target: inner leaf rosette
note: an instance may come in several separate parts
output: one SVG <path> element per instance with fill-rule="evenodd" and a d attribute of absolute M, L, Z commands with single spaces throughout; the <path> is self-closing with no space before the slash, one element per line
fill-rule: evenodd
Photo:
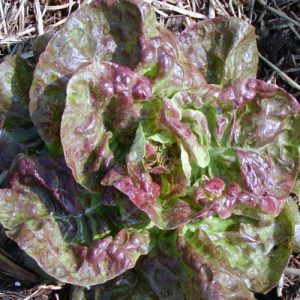
<path fill-rule="evenodd" d="M 126 159 L 126 167 L 114 167 L 101 182 L 105 185 L 113 185 L 128 196 L 140 209 L 147 213 L 153 222 L 160 228 L 172 229 L 199 218 L 205 218 L 216 212 L 221 218 L 227 218 L 240 207 L 249 207 L 276 216 L 280 213 L 289 194 L 295 183 L 299 166 L 299 136 L 293 133 L 299 124 L 299 105 L 294 98 L 276 86 L 257 80 L 245 80 L 223 89 L 208 85 L 197 90 L 178 93 L 171 99 L 152 99 L 144 103 L 141 111 L 143 116 L 136 133 L 135 138 Z"/>

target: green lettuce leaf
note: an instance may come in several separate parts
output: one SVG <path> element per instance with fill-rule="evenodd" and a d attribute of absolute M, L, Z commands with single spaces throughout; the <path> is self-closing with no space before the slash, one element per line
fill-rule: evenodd
<path fill-rule="evenodd" d="M 152 88 L 149 80 L 145 77 L 139 75 L 129 69 L 129 68 L 112 63 L 99 63 L 97 62 L 79 70 L 71 79 L 68 85 L 66 107 L 62 118 L 61 129 L 61 139 L 66 160 L 68 165 L 71 169 L 76 180 L 85 187 L 93 191 L 101 189 L 100 182 L 105 173 L 109 171 L 120 158 L 122 150 L 126 155 L 126 142 L 129 146 L 138 124 L 138 121 L 141 117 L 140 109 L 143 102 L 147 100 L 151 95 Z M 123 149 L 114 149 L 122 143 L 123 141 Z M 80 114 L 80 120 L 77 119 Z"/>
<path fill-rule="evenodd" d="M 197 278 L 191 269 L 182 262 L 176 248 L 176 236 L 175 232 L 156 234 L 156 245 L 149 254 L 149 255 L 138 262 L 134 270 L 130 270 L 110 281 L 102 285 L 94 287 L 90 290 L 81 290 L 81 295 L 85 295 L 83 299 L 88 300 L 104 299 L 105 300 L 119 299 L 134 300 L 145 299 L 150 300 L 154 299 L 175 300 L 187 299 L 192 300 L 199 300 L 201 295 L 200 285 Z"/>
<path fill-rule="evenodd" d="M 282 273 L 286 266 L 293 248 L 294 228 L 294 220 L 287 205 L 276 219 L 270 218 L 261 218 L 257 220 L 248 217 L 240 216 L 233 216 L 229 219 L 225 220 L 218 217 L 211 217 L 204 220 L 188 224 L 182 229 L 178 231 L 178 243 L 179 249 L 184 261 L 202 276 L 202 284 L 208 284 L 202 292 L 207 293 L 205 299 L 217 299 L 210 294 L 220 288 L 220 292 L 229 292 L 229 294 L 224 294 L 222 299 L 232 299 L 237 292 L 237 296 L 243 289 L 235 283 L 242 280 L 244 288 L 247 287 L 254 292 L 265 293 L 274 287 L 280 278 Z M 234 281 L 226 277 L 232 274 Z"/>
<path fill-rule="evenodd" d="M 33 76 L 33 72 L 34 68 L 32 64 L 18 56 L 7 56 L 0 65 L 0 75 L 2 79 L 0 83 L 0 171 L 2 174 L 7 171 L 16 155 L 23 152 L 26 153 L 36 153 L 43 150 L 43 144 L 39 137 L 37 132 L 32 123 L 29 114 L 28 106 L 29 100 L 29 92 Z"/>
<path fill-rule="evenodd" d="M 30 113 L 33 121 L 43 139 L 54 153 L 61 153 L 60 136 L 60 123 L 66 96 L 66 86 L 72 74 L 80 68 L 94 61 L 112 61 L 124 66 L 134 66 L 140 61 L 141 52 L 139 38 L 142 33 L 143 27 L 150 13 L 148 5 L 140 1 L 128 0 L 119 1 L 115 0 L 111 1 L 102 1 L 98 0 L 92 4 L 85 6 L 71 15 L 63 26 L 54 36 L 49 42 L 45 50 L 40 56 L 35 72 L 30 94 Z"/>
<path fill-rule="evenodd" d="M 28 107 L 29 99 L 29 91 L 33 76 L 33 66 L 19 56 L 7 56 L 4 61 L 0 65 L 0 74 L 2 79 L 0 83 L 0 127 L 10 133 L 17 136 L 19 131 L 30 129 L 32 125 L 29 115 Z"/>
<path fill-rule="evenodd" d="M 251 79 L 244 81 L 240 80 L 223 89 L 210 85 L 204 86 L 196 90 L 190 90 L 178 93 L 171 99 L 151 99 L 143 104 L 141 111 L 143 116 L 134 141 L 127 156 L 126 167 L 115 167 L 105 175 L 102 184 L 113 185 L 128 196 L 137 207 L 149 215 L 150 219 L 161 229 L 173 229 L 195 219 L 205 218 L 214 213 L 227 219 L 238 205 L 255 208 L 268 214 L 279 215 L 295 183 L 299 166 L 299 134 L 294 134 L 299 122 L 299 105 L 293 97 L 274 85 Z"/>
<path fill-rule="evenodd" d="M 153 95 L 161 97 L 170 97 L 178 91 L 201 86 L 207 82 L 198 68 L 194 66 L 187 56 L 182 53 L 179 48 L 176 34 L 171 32 L 162 26 L 155 20 L 154 13 L 150 21 L 150 17 L 146 24 L 145 22 L 144 30 L 145 34 L 140 37 L 141 53 L 141 58 L 139 64 L 136 66 L 135 71 L 149 78 L 153 85 Z"/>
<path fill-rule="evenodd" d="M 258 63 L 258 53 L 255 32 L 255 28 L 245 21 L 238 18 L 226 17 L 219 17 L 211 20 L 203 20 L 194 25 L 189 27 L 179 35 L 178 43 L 180 51 L 192 62 L 193 66 L 201 70 L 205 76 L 208 82 L 214 84 L 227 85 L 238 79 L 256 78 Z"/>
<path fill-rule="evenodd" d="M 109 213 L 109 218 L 105 216 L 103 205 L 97 209 L 96 205 L 101 201 L 98 197 L 94 201 L 89 194 L 77 187 L 68 169 L 64 166 L 64 162 L 60 158 L 55 159 L 47 157 L 31 158 L 20 155 L 10 171 L 10 182 L 11 188 L 0 190 L 0 222 L 7 230 L 8 237 L 12 239 L 28 254 L 51 276 L 61 281 L 82 286 L 89 286 L 105 282 L 133 267 L 140 256 L 148 253 L 149 235 L 146 230 L 137 230 L 132 228 L 122 229 L 122 224 L 114 225 L 112 219 L 114 213 Z"/>
<path fill-rule="evenodd" d="M 209 147 L 210 163 L 207 169 L 198 171 L 198 178 L 196 182 L 200 185 L 194 196 L 194 201 L 208 204 L 206 214 L 204 209 L 202 217 L 205 217 L 214 211 L 223 217 L 229 217 L 236 204 L 240 203 L 250 207 L 258 207 L 263 211 L 275 216 L 279 214 L 295 183 L 299 167 L 299 136 L 296 129 L 299 125 L 299 105 L 293 97 L 274 85 L 251 79 L 243 81 L 238 79 L 233 85 L 222 89 L 212 86 L 200 88 L 196 91 L 190 91 L 179 93 L 174 97 L 174 101 L 187 108 L 201 111 L 206 117 L 211 136 L 211 146 Z M 215 178 L 223 181 L 224 187 L 221 183 L 221 194 L 214 195 L 199 177 L 204 173 L 211 181 Z"/>

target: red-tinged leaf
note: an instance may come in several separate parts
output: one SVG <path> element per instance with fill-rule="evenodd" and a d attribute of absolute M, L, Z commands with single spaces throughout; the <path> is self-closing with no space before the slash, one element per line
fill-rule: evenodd
<path fill-rule="evenodd" d="M 139 256 L 147 253 L 150 240 L 148 231 L 131 229 L 135 224 L 122 220 L 123 212 L 121 212 L 121 220 L 117 220 L 112 229 L 108 226 L 113 222 L 114 214 L 110 209 L 110 221 L 105 216 L 105 206 L 101 205 L 101 200 L 95 195 L 96 204 L 92 195 L 80 189 L 75 183 L 70 172 L 64 164 L 63 160 L 46 157 L 28 158 L 20 155 L 10 172 L 10 179 L 11 189 L 0 190 L 0 223 L 8 230 L 7 235 L 18 243 L 19 247 L 37 261 L 44 271 L 55 278 L 64 282 L 82 286 L 89 286 L 105 282 L 124 272 L 128 269 L 133 268 Z M 127 210 L 127 216 L 134 214 L 134 210 L 125 206 L 126 199 L 122 199 L 120 206 Z M 57 208 L 56 201 L 64 208 Z M 125 225 L 128 229 L 117 230 Z"/>
<path fill-rule="evenodd" d="M 256 74 L 258 65 L 258 52 L 256 43 L 255 28 L 245 21 L 238 18 L 226 17 L 220 17 L 209 20 L 203 20 L 189 27 L 179 35 L 179 50 L 192 62 L 193 66 L 201 70 L 209 83 L 218 84 L 225 86 L 238 79 L 256 78 Z"/>
<path fill-rule="evenodd" d="M 201 294 L 199 295 L 200 299 L 216 299 L 220 300 L 231 299 L 255 299 L 253 295 L 248 288 L 247 284 L 231 266 L 222 250 L 215 246 L 207 234 L 203 229 L 192 233 L 188 231 L 184 232 L 179 228 L 177 245 L 179 252 L 183 260 L 191 269 L 199 284 Z"/>
<path fill-rule="evenodd" d="M 126 151 L 126 146 L 121 149 L 114 149 L 113 143 L 119 141 L 127 142 L 126 137 L 132 138 L 129 133 L 135 132 L 138 121 L 141 117 L 140 113 L 141 103 L 148 100 L 152 93 L 150 81 L 146 78 L 138 75 L 126 67 L 111 63 L 97 63 L 97 62 L 77 71 L 68 84 L 66 107 L 62 118 L 61 129 L 61 139 L 67 164 L 71 169 L 77 182 L 81 184 L 90 190 L 97 191 L 101 190 L 100 182 L 105 173 L 110 170 L 118 159 L 116 152 L 121 153 Z M 80 114 L 80 120 L 77 119 Z"/>
<path fill-rule="evenodd" d="M 54 204 L 49 203 L 47 191 L 50 194 L 52 199 L 58 203 L 65 211 L 72 215 L 76 215 L 82 212 L 82 207 L 76 198 L 77 188 L 70 171 L 62 157 L 55 158 L 42 156 L 40 157 L 27 157 L 23 155 L 19 155 L 15 160 L 9 172 L 9 181 L 12 188 L 16 188 L 24 186 L 29 186 L 38 193 L 45 203 L 50 206 Z"/>
<path fill-rule="evenodd" d="M 218 217 L 211 217 L 201 221 L 191 223 L 179 231 L 178 240 L 178 247 L 184 261 L 194 269 L 202 279 L 202 283 L 206 285 L 203 291 L 208 293 L 204 299 L 215 299 L 211 293 L 220 291 L 220 288 L 229 291 L 232 287 L 236 293 L 242 292 L 245 287 L 254 292 L 265 293 L 274 287 L 280 279 L 282 273 L 286 266 L 293 247 L 294 225 L 293 218 L 287 206 L 276 219 L 272 217 L 267 218 L 257 214 L 252 218 L 244 216 L 234 216 L 225 220 Z M 244 287 L 236 285 L 238 282 L 242 283 Z M 231 299 L 234 295 L 226 297 Z"/>
<path fill-rule="evenodd" d="M 223 194 L 214 197 L 212 202 L 205 196 L 200 202 L 206 204 L 199 215 L 204 218 L 216 212 L 224 218 L 228 218 L 238 204 L 259 208 L 266 213 L 276 216 L 280 213 L 288 196 L 294 186 L 299 166 L 299 135 L 294 133 L 299 123 L 299 105 L 293 97 L 274 85 L 265 83 L 259 80 L 250 79 L 245 81 L 239 80 L 232 85 L 222 89 L 212 86 L 192 91 L 177 94 L 174 99 L 177 106 L 192 107 L 196 111 L 200 110 L 206 116 L 212 139 L 209 151 L 211 161 L 206 174 L 210 179 L 217 177 L 221 178 L 226 184 Z M 203 183 L 199 182 L 198 194 L 203 192 Z"/>
<path fill-rule="evenodd" d="M 1 223 L 8 229 L 7 235 L 18 243 L 19 247 L 36 260 L 39 265 L 50 275 L 63 282 L 69 283 L 81 286 L 89 286 L 105 282 L 126 271 L 134 266 L 139 256 L 148 253 L 149 236 L 147 232 L 129 231 L 125 229 L 118 232 L 114 237 L 108 236 L 96 241 L 90 247 L 70 245 L 64 238 L 54 216 L 50 214 L 40 199 L 38 195 L 28 190 L 18 191 L 6 189 L 0 191 L 0 204 L 1 208 L 0 219 Z M 10 218 L 13 214 L 14 218 Z"/>
<path fill-rule="evenodd" d="M 64 107 L 66 92 L 66 86 L 72 74 L 80 68 L 92 62 L 99 61 L 112 61 L 124 66 L 134 66 L 139 62 L 141 49 L 139 39 L 142 34 L 143 36 L 144 24 L 149 17 L 152 21 L 149 5 L 143 2 L 134 0 L 122 1 L 113 0 L 109 1 L 98 0 L 91 4 L 85 6 L 71 15 L 62 27 L 49 42 L 44 52 L 40 55 L 38 64 L 36 68 L 30 94 L 30 111 L 32 119 L 40 134 L 51 150 L 55 153 L 61 153 L 60 138 L 60 122 Z"/>
<path fill-rule="evenodd" d="M 176 35 L 163 27 L 157 22 L 153 21 L 151 28 L 151 33 L 148 29 L 148 33 L 140 38 L 141 52 L 141 59 L 136 69 L 139 73 L 151 79 L 153 86 L 153 94 L 156 96 L 165 97 L 169 97 L 182 90 L 198 87 L 206 83 L 205 79 L 201 72 L 194 66 L 190 60 L 179 51 L 177 39 Z"/>

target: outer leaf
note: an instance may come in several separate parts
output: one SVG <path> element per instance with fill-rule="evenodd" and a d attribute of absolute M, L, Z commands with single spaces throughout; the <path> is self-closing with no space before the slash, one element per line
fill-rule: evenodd
<path fill-rule="evenodd" d="M 199 216 L 205 217 L 214 211 L 223 217 L 229 217 L 236 204 L 240 203 L 252 207 L 259 207 L 265 212 L 275 215 L 279 214 L 294 185 L 299 167 L 299 138 L 297 131 L 299 120 L 299 105 L 295 99 L 278 87 L 256 80 L 239 81 L 222 90 L 212 86 L 200 89 L 196 92 L 189 92 L 176 95 L 174 99 L 179 105 L 201 111 L 205 114 L 212 137 L 210 152 L 211 162 L 204 174 L 211 178 L 222 179 L 225 184 L 220 195 L 213 195 L 201 187 L 197 191 L 194 197 L 194 201 L 205 203 L 206 207 Z M 198 184 L 202 185 L 200 180 Z"/>
<path fill-rule="evenodd" d="M 184 54 L 192 62 L 195 67 L 200 69 L 205 75 L 209 83 L 226 85 L 237 79 L 256 78 L 256 74 L 258 65 L 258 54 L 255 33 L 255 29 L 245 21 L 238 18 L 226 17 L 221 17 L 211 20 L 204 20 L 188 28 L 179 35 L 179 48 Z"/>
<path fill-rule="evenodd" d="M 77 188 L 69 170 L 66 166 L 64 159 L 61 157 L 55 159 L 43 156 L 34 158 L 23 155 L 19 155 L 15 160 L 10 170 L 10 177 L 9 179 L 11 186 L 16 187 L 24 185 L 31 187 L 35 192 L 39 194 L 45 204 L 51 205 L 48 192 L 51 194 L 50 198 L 54 200 L 67 212 L 73 215 L 76 215 L 82 212 L 82 207 L 76 198 Z"/>
<path fill-rule="evenodd" d="M 94 61 L 113 61 L 121 65 L 132 66 L 138 63 L 140 58 L 140 49 L 139 38 L 142 33 L 143 24 L 148 17 L 152 20 L 148 4 L 134 0 L 110 1 L 98 0 L 92 4 L 86 6 L 72 14 L 68 19 L 61 30 L 55 34 L 48 44 L 45 51 L 41 55 L 35 73 L 30 95 L 30 111 L 32 119 L 42 137 L 48 145 L 55 153 L 60 152 L 60 142 L 59 135 L 61 115 L 63 111 L 66 94 L 66 86 L 70 77 L 77 69 Z"/>
<path fill-rule="evenodd" d="M 40 201 L 37 195 L 33 193 L 27 193 L 19 194 L 10 190 L 2 190 L 1 193 L 1 222 L 10 230 L 8 236 L 16 241 L 20 247 L 36 260 L 41 267 L 50 275 L 64 282 L 82 286 L 87 286 L 102 283 L 120 274 L 126 270 L 133 267 L 136 261 L 141 254 L 147 254 L 147 249 L 148 237 L 146 233 L 130 232 L 124 229 L 117 234 L 114 238 L 109 236 L 97 241 L 90 247 L 71 247 L 64 241 L 59 228 L 53 216 L 45 214 L 41 216 L 37 215 L 40 211 L 38 207 L 42 210 L 46 210 Z M 32 209 L 36 211 L 35 215 L 26 214 L 20 204 L 24 202 L 27 204 L 29 199 L 32 205 Z M 10 222 L 11 214 L 15 214 L 16 218 L 11 226 L 7 226 Z M 17 211 L 23 211 L 20 216 Z"/>
<path fill-rule="evenodd" d="M 22 152 L 27 152 L 34 153 L 41 150 L 42 144 L 35 129 L 34 129 L 30 118 L 28 109 L 29 97 L 29 91 L 33 76 L 33 67 L 25 60 L 18 56 L 7 56 L 4 61 L 0 64 L 0 75 L 2 79 L 0 83 L 0 127 L 1 131 L 0 136 L 0 172 L 7 170 L 16 155 Z"/>
<path fill-rule="evenodd" d="M 185 55 L 179 51 L 177 39 L 176 35 L 163 27 L 153 18 L 152 23 L 144 23 L 144 30 L 146 34 L 140 38 L 141 50 L 141 59 L 136 69 L 139 73 L 151 79 L 153 86 L 153 94 L 156 96 L 165 97 L 169 97 L 182 90 L 200 86 L 206 83 L 203 75 L 191 62 Z"/>
<path fill-rule="evenodd" d="M 128 67 L 121 67 L 112 63 L 94 63 L 76 72 L 70 81 L 68 86 L 66 107 L 63 116 L 61 127 L 61 138 L 65 156 L 68 165 L 72 170 L 74 176 L 77 181 L 89 189 L 94 191 L 100 189 L 100 181 L 103 176 L 114 164 L 118 159 L 115 155 L 115 150 L 113 146 L 112 141 L 122 140 L 125 145 L 124 149 L 118 149 L 118 152 L 126 151 L 127 136 L 132 140 L 130 133 L 135 131 L 137 127 L 137 121 L 141 118 L 140 111 L 140 107 L 142 102 L 147 100 L 151 95 L 151 85 L 148 79 L 133 72 Z M 80 120 L 77 119 L 80 114 Z"/>
<path fill-rule="evenodd" d="M 226 266 L 224 270 L 231 270 L 235 278 L 243 278 L 244 284 L 253 291 L 262 293 L 268 291 L 276 285 L 288 261 L 293 246 L 294 226 L 294 221 L 287 206 L 277 219 L 262 220 L 258 221 L 253 219 L 242 217 L 232 217 L 226 221 L 216 217 L 211 217 L 202 221 L 189 225 L 179 234 L 179 248 L 183 255 L 184 260 L 194 268 L 198 269 L 202 275 L 204 273 L 212 277 L 205 277 L 211 284 L 215 283 L 223 285 L 223 286 L 231 282 L 222 277 L 227 271 L 223 272 L 218 268 Z M 234 297 L 229 294 L 228 298 Z M 239 288 L 236 292 L 241 292 Z M 206 287 L 210 288 L 210 284 Z"/>
<path fill-rule="evenodd" d="M 300 251 L 300 215 L 298 206 L 293 198 L 290 197 L 288 200 L 287 204 L 288 204 L 292 217 L 293 216 L 295 227 L 294 241 L 293 248 L 293 252 L 295 252 L 299 253 Z"/>
<path fill-rule="evenodd" d="M 194 233 L 188 231 L 184 233 L 182 230 L 178 230 L 178 248 L 183 260 L 192 270 L 193 274 L 198 280 L 200 287 L 200 291 L 199 299 L 215 299 L 219 300 L 224 299 L 255 299 L 245 283 L 239 275 L 234 272 L 223 252 L 219 248 L 214 247 L 213 243 L 204 231 L 199 230 Z"/>
<path fill-rule="evenodd" d="M 106 284 L 96 287 L 90 291 L 85 291 L 86 300 L 95 300 L 100 298 L 104 300 L 111 300 L 116 299 L 125 300 L 136 300 L 145 299 L 150 300 L 154 299 L 175 300 L 187 299 L 192 300 L 200 300 L 200 285 L 197 278 L 192 271 L 180 259 L 176 247 L 176 234 L 173 233 L 169 234 L 161 234 L 156 241 L 156 246 L 147 257 L 139 261 L 134 270 L 130 270 Z"/>
<path fill-rule="evenodd" d="M 30 159 L 21 156 L 15 166 L 11 171 L 10 179 L 12 188 L 0 190 L 0 221 L 8 230 L 7 235 L 18 243 L 19 247 L 35 259 L 40 266 L 50 275 L 64 282 L 82 286 L 87 286 L 102 283 L 122 273 L 126 270 L 134 266 L 139 256 L 148 253 L 149 237 L 147 231 L 140 232 L 136 230 L 121 229 L 114 237 L 103 231 L 99 222 L 103 216 L 98 214 L 97 231 L 103 234 L 93 237 L 93 241 L 85 245 L 78 245 L 78 241 L 84 243 L 85 228 L 84 217 L 89 219 L 89 226 L 94 230 L 91 209 L 85 210 L 85 216 L 79 214 L 75 217 L 61 212 L 61 209 L 55 209 L 55 201 L 59 199 L 67 211 L 79 197 L 84 198 L 80 201 L 87 202 L 91 201 L 85 192 L 73 191 L 74 184 L 68 170 L 64 169 L 61 162 L 59 167 L 55 160 L 47 158 Z M 78 220 L 77 226 L 72 220 Z M 78 233 L 75 238 L 74 231 Z M 51 172 L 48 171 L 51 164 Z M 103 222 L 104 226 L 108 225 Z"/>
<path fill-rule="evenodd" d="M 0 83 L 0 127 L 10 131 L 16 130 L 19 127 L 27 128 L 31 126 L 31 123 L 28 110 L 29 95 L 29 91 L 33 75 L 33 67 L 28 64 L 25 60 L 17 56 L 8 56 L 0 66 L 0 74 L 2 79 Z"/>

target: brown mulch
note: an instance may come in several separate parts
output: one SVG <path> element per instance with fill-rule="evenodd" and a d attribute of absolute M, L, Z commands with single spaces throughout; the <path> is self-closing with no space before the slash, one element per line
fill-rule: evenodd
<path fill-rule="evenodd" d="M 274 83 L 284 88 L 300 101 L 300 0 L 185 0 L 145 0 L 153 5 L 159 21 L 171 30 L 176 32 L 181 31 L 188 26 L 203 19 L 223 15 L 237 16 L 253 24 L 256 28 L 258 45 L 261 57 L 258 78 Z M 23 53 L 30 56 L 33 42 L 36 37 L 51 29 L 58 28 L 63 24 L 71 12 L 87 4 L 92 0 L 0 0 L 0 61 L 8 54 Z M 34 275 L 24 268 L 24 262 L 19 260 L 16 246 L 5 238 L 0 227 L 0 299 L 10 300 L 21 299 L 56 299 L 60 300 L 67 299 L 66 292 L 67 288 L 57 285 L 48 285 L 35 280 Z M 287 271 L 277 288 L 266 295 L 257 295 L 257 299 L 300 299 L 300 278 Z M 289 267 L 293 269 L 300 269 L 300 256 L 294 253 L 290 260 Z M 4 261 L 13 263 L 5 268 Z"/>

